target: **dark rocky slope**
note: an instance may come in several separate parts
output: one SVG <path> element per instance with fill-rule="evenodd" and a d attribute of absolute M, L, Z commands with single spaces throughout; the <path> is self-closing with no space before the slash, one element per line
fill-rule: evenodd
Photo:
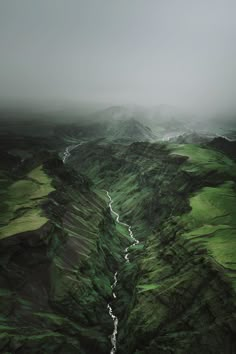
<path fill-rule="evenodd" d="M 212 140 L 212 141 L 208 143 L 209 147 L 213 148 L 222 152 L 231 158 L 235 160 L 236 158 L 236 141 L 229 141 L 229 140 L 222 137 L 219 137 Z"/>
<path fill-rule="evenodd" d="M 18 181 L 8 179 L 7 191 L 16 190 L 20 200 L 5 208 L 6 212 L 13 212 L 12 208 L 17 205 L 17 211 L 6 226 L 2 217 L 0 247 L 0 294 L 1 298 L 0 307 L 1 318 L 0 353 L 25 353 L 105 353 L 109 351 L 110 345 L 109 335 L 111 334 L 113 325 L 106 307 L 111 295 L 111 284 L 114 270 L 120 258 L 120 249 L 125 242 L 120 234 L 116 232 L 113 222 L 108 211 L 106 202 L 91 190 L 89 180 L 61 162 L 55 156 L 44 163 L 40 161 L 42 169 L 37 168 L 25 175 L 25 167 L 22 167 L 22 172 L 18 171 Z M 35 183 L 43 184 L 44 192 L 37 201 L 31 199 L 32 187 Z M 23 195 L 28 198 L 28 207 L 36 214 L 28 216 L 28 208 L 21 204 Z M 43 182 L 53 185 L 45 194 L 46 187 Z M 10 194 L 4 195 L 8 204 Z M 40 219 L 40 228 L 34 225 Z M 37 164 L 36 154 L 33 164 Z"/>
<path fill-rule="evenodd" d="M 120 319 L 118 341 L 118 352 L 134 354 L 154 353 L 183 354 L 187 353 L 226 354 L 236 352 L 235 329 L 235 270 L 236 258 L 234 252 L 234 238 L 236 202 L 235 187 L 235 164 L 223 155 L 208 149 L 195 146 L 179 147 L 160 144 L 135 143 L 128 147 L 118 146 L 97 146 L 93 144 L 81 147 L 79 156 L 74 156 L 72 163 L 96 182 L 98 188 L 110 187 L 116 207 L 127 222 L 132 225 L 136 236 L 143 243 L 134 248 L 131 255 L 132 263 L 122 265 L 119 274 L 115 311 Z"/>
<path fill-rule="evenodd" d="M 77 141 L 82 140 L 91 141 L 97 139 L 102 139 L 107 142 L 114 142 L 128 144 L 132 142 L 139 141 L 155 141 L 156 137 L 150 128 L 133 118 L 127 120 L 123 119 L 115 120 L 116 121 L 110 120 L 105 121 L 104 119 L 92 122 L 81 122 L 74 124 L 69 125 L 67 124 L 60 126 L 55 129 L 55 135 L 59 138 L 69 142 Z"/>
<path fill-rule="evenodd" d="M 201 353 L 212 354 L 230 354 L 236 352 L 235 332 L 236 328 L 235 316 L 236 262 L 235 246 L 236 194 L 236 164 L 216 147 L 212 148 L 188 144 L 183 145 L 136 143 L 129 145 L 90 143 L 84 144 L 74 150 L 67 163 L 63 164 L 55 153 L 56 147 L 49 143 L 43 147 L 38 140 L 33 143 L 19 140 L 15 145 L 17 152 L 10 153 L 1 165 L 1 177 L 0 254 L 0 316 L 0 353 L 79 353 L 83 354 L 108 353 L 111 347 L 109 336 L 112 332 L 113 324 L 106 308 L 111 299 L 111 286 L 114 272 L 118 270 L 117 298 L 112 301 L 113 311 L 119 318 L 118 353 L 126 354 L 166 353 L 171 354 Z M 114 209 L 120 212 L 121 220 L 131 225 L 135 236 L 141 243 L 130 250 L 130 263 L 124 263 L 124 250 L 128 243 L 127 228 L 115 224 L 109 212 L 104 189 L 109 190 L 114 202 Z M 4 142 L 3 156 L 9 149 Z"/>

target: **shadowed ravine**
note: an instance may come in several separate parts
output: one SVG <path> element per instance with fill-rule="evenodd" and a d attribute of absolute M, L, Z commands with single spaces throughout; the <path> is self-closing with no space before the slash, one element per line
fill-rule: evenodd
<path fill-rule="evenodd" d="M 131 238 L 134 242 L 129 246 L 125 248 L 125 255 L 124 257 L 126 262 L 129 262 L 129 254 L 128 252 L 130 247 L 137 245 L 139 242 L 133 235 L 133 233 L 130 225 L 124 223 L 119 220 L 119 214 L 113 210 L 112 205 L 113 201 L 108 191 L 106 191 L 106 193 L 109 199 L 109 207 L 112 214 L 115 215 L 116 219 L 115 219 L 117 223 L 124 226 L 128 228 L 129 234 Z M 107 306 L 110 315 L 114 323 L 114 329 L 111 338 L 112 350 L 111 348 L 110 354 L 114 354 L 116 351 L 117 347 L 116 343 L 116 339 L 118 331 L 118 317 L 113 314 L 113 310 L 109 302 Z M 117 296 L 114 291 L 115 288 L 117 284 L 117 277 L 118 273 L 117 270 L 114 274 L 114 281 L 111 287 L 113 291 L 112 293 L 115 300 Z"/>
<path fill-rule="evenodd" d="M 62 160 L 64 164 L 70 156 L 71 155 L 71 151 L 75 149 L 77 147 L 81 145 L 82 144 L 81 142 L 75 145 L 71 145 L 66 148 L 63 154 Z"/>
<path fill-rule="evenodd" d="M 77 171 L 92 180 L 95 201 L 98 195 L 101 201 L 100 235 L 102 248 L 98 248 L 97 259 L 91 258 L 91 264 L 97 261 L 101 271 L 97 275 L 98 280 L 94 293 L 98 295 L 85 311 L 88 318 L 92 318 L 94 306 L 99 306 L 99 314 L 92 323 L 99 327 L 95 341 L 90 334 L 86 339 L 84 353 L 143 353 L 190 353 L 194 354 L 203 353 L 232 354 L 235 350 L 235 325 L 231 317 L 235 313 L 234 292 L 235 281 L 233 264 L 235 257 L 233 231 L 235 227 L 235 179 L 236 169 L 234 161 L 221 153 L 208 147 L 191 144 L 163 145 L 162 144 L 136 143 L 129 146 L 113 145 L 111 146 L 93 143 L 72 151 L 64 166 L 68 163 Z M 225 144 L 229 152 L 233 157 L 231 143 L 216 140 L 213 146 L 225 149 Z M 233 263 L 229 275 L 224 270 L 229 268 L 229 261 Z M 96 274 L 88 273 L 93 283 Z M 87 218 L 83 218 L 82 223 L 90 225 Z M 109 191 L 99 189 L 107 184 Z M 144 246 L 134 237 L 133 230 Z M 97 211 L 94 207 L 91 214 L 96 215 Z M 85 295 L 91 294 L 92 286 Z M 85 288 L 80 287 L 82 296 Z M 83 238 L 87 239 L 87 229 Z M 87 205 L 80 207 L 86 210 Z"/>
<path fill-rule="evenodd" d="M 129 235 L 133 242 L 131 245 L 125 248 L 124 255 L 125 262 L 129 263 L 129 249 L 134 246 L 138 244 L 139 244 L 139 242 L 133 235 L 132 229 L 131 225 L 128 224 L 120 221 L 119 218 L 120 217 L 118 213 L 113 210 L 112 205 L 113 201 L 108 191 L 106 191 L 107 196 L 109 199 L 109 207 L 112 214 L 116 217 L 115 221 L 119 224 L 124 226 L 128 229 Z M 115 354 L 115 353 L 117 349 L 117 343 L 118 325 L 119 321 L 117 316 L 114 315 L 112 307 L 110 303 L 109 304 L 108 302 L 107 307 L 109 314 L 112 319 L 114 324 L 114 328 L 111 337 L 111 341 L 112 347 L 110 353 L 111 354 Z M 71 151 L 82 144 L 81 141 L 79 144 L 68 146 L 65 150 L 62 157 L 62 160 L 64 164 L 66 163 L 71 154 Z M 114 280 L 112 286 L 111 284 L 112 294 L 113 298 L 116 299 L 117 298 L 116 294 L 114 290 L 116 287 L 118 281 L 117 276 L 118 276 L 118 272 L 117 270 L 114 274 Z"/>

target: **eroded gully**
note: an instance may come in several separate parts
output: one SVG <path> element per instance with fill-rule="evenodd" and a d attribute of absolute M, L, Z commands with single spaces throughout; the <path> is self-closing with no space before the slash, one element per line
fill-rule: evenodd
<path fill-rule="evenodd" d="M 133 242 L 131 245 L 125 248 L 124 255 L 125 262 L 129 263 L 130 262 L 129 257 L 129 249 L 133 246 L 134 246 L 140 243 L 139 242 L 134 236 L 132 231 L 132 227 L 130 225 L 120 221 L 119 219 L 120 217 L 118 213 L 113 210 L 112 205 L 113 201 L 108 191 L 106 191 L 107 196 L 109 199 L 109 205 L 108 203 L 111 213 L 117 218 L 115 219 L 117 223 L 124 226 L 128 228 L 129 235 Z M 113 332 L 111 336 L 111 341 L 112 347 L 110 353 L 111 354 L 115 354 L 115 353 L 117 349 L 117 343 L 118 325 L 119 321 L 117 316 L 114 315 L 112 307 L 110 303 L 108 303 L 107 307 L 114 324 L 114 327 Z M 113 298 L 116 299 L 116 295 L 115 290 L 118 280 L 117 275 L 118 277 L 118 271 L 116 271 L 113 278 L 114 280 L 113 284 L 111 285 Z"/>
<path fill-rule="evenodd" d="M 119 219 L 120 217 L 118 213 L 113 210 L 112 205 L 113 201 L 108 191 L 106 191 L 107 196 L 109 199 L 109 205 L 108 203 L 111 213 L 116 217 L 115 221 L 119 224 L 124 226 L 128 229 L 129 235 L 131 239 L 133 242 L 130 246 L 126 247 L 124 251 L 124 256 L 125 262 L 129 263 L 130 262 L 129 257 L 129 249 L 133 246 L 134 246 L 140 243 L 139 242 L 134 236 L 132 231 L 132 227 L 128 224 L 120 221 Z M 110 351 L 110 354 L 115 354 L 115 353 L 117 349 L 117 343 L 118 325 L 119 321 L 117 316 L 114 315 L 113 310 L 113 309 L 110 303 L 109 304 L 108 302 L 107 307 L 109 314 L 113 321 L 114 327 L 111 337 L 111 343 L 112 347 Z M 80 145 L 82 145 L 81 141 L 80 143 L 76 145 L 72 145 L 66 148 L 63 154 L 62 159 L 63 163 L 66 163 L 67 159 L 70 157 L 72 150 L 73 150 Z M 116 295 L 115 290 L 118 280 L 117 275 L 118 277 L 118 272 L 117 270 L 114 274 L 113 278 L 114 280 L 112 286 L 111 284 L 112 294 L 113 298 L 116 299 Z"/>

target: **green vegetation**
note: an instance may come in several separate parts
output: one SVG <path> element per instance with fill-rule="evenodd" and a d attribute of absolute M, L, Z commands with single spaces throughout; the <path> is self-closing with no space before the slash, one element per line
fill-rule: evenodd
<path fill-rule="evenodd" d="M 1 216 L 1 234 L 8 242 L 2 239 L 1 250 L 0 295 L 1 299 L 0 310 L 0 325 L 2 332 L 0 339 L 0 351 L 15 352 L 22 347 L 23 353 L 48 353 L 59 352 L 71 354 L 94 352 L 95 348 L 98 354 L 109 352 L 110 344 L 109 336 L 112 331 L 112 321 L 107 310 L 107 304 L 112 295 L 111 286 L 114 270 L 123 259 L 120 250 L 125 248 L 129 243 L 123 228 L 116 230 L 114 222 L 108 212 L 105 192 L 102 198 L 89 188 L 89 182 L 86 177 L 74 173 L 70 167 L 64 166 L 61 161 L 54 158 L 46 163 L 26 172 L 16 181 L 10 181 L 4 195 L 4 207 Z M 42 226 L 49 221 L 50 227 L 42 228 Z M 21 237 L 23 232 L 27 232 L 27 237 Z M 15 236 L 12 242 L 7 236 Z"/>
<path fill-rule="evenodd" d="M 194 145 L 176 145 L 141 143 L 127 145 L 96 143 L 81 144 L 78 153 L 72 154 L 68 163 L 64 165 L 55 157 L 24 167 L 10 179 L 5 169 L 1 173 L 3 202 L 1 216 L 1 243 L 0 304 L 1 352 L 37 353 L 102 354 L 109 352 L 113 324 L 107 310 L 107 303 L 111 301 L 115 314 L 119 317 L 118 348 L 119 353 L 136 354 L 156 353 L 165 354 L 232 353 L 236 351 L 235 338 L 235 278 L 236 262 L 235 245 L 236 212 L 235 163 L 222 154 L 208 148 Z M 113 207 L 120 215 L 120 220 L 131 225 L 135 237 L 140 240 L 140 244 L 129 249 L 130 263 L 124 262 L 124 251 L 131 243 L 127 227 L 116 224 L 108 209 L 108 199 L 104 190 L 108 190 L 114 202 Z M 114 271 L 118 271 L 117 298 L 113 300 L 111 287 Z M 27 238 L 21 237 L 21 232 L 27 232 Z M 49 221 L 51 227 L 41 227 Z"/>
<path fill-rule="evenodd" d="M 215 259 L 217 263 L 221 265 L 225 268 L 226 272 L 233 280 L 234 287 L 236 284 L 234 270 L 236 270 L 236 240 L 235 236 L 236 224 L 236 194 L 233 182 L 226 182 L 226 183 L 217 187 L 205 187 L 200 192 L 190 199 L 191 212 L 184 216 L 182 219 L 188 231 L 183 235 L 188 239 L 190 239 L 199 245 L 203 246 L 208 250 L 210 255 Z"/>
<path fill-rule="evenodd" d="M 44 225 L 45 225 L 48 220 L 47 218 L 40 215 L 40 211 L 39 210 L 31 211 L 32 210 L 25 212 L 23 216 L 16 218 L 17 219 L 11 221 L 8 225 L 1 227 L 0 232 L 0 237 L 1 239 L 21 233 L 26 232 L 33 231 L 39 229 Z"/>
<path fill-rule="evenodd" d="M 187 172 L 191 174 L 199 174 L 201 175 L 211 171 L 215 171 L 217 173 L 222 173 L 226 174 L 230 176 L 236 176 L 236 164 L 226 156 L 219 152 L 206 148 L 195 145 L 189 144 L 185 144 L 181 145 L 170 145 L 169 149 L 171 150 L 171 155 L 175 155 L 186 156 L 188 159 L 188 163 L 184 164 L 183 169 Z"/>
<path fill-rule="evenodd" d="M 42 169 L 41 165 L 26 175 L 24 179 L 19 180 L 9 185 L 6 191 L 5 190 L 0 220 L 1 225 L 0 232 L 0 238 L 8 237 L 20 233 L 36 230 L 40 228 L 47 223 L 48 219 L 43 213 L 41 206 L 43 201 L 54 189 L 51 184 L 51 179 Z"/>
<path fill-rule="evenodd" d="M 95 182 L 94 190 L 108 188 L 114 201 L 113 209 L 119 211 L 121 221 L 131 224 L 136 237 L 142 241 L 141 246 L 130 251 L 131 263 L 121 265 L 117 291 L 117 300 L 115 310 L 119 318 L 119 346 L 121 353 L 194 353 L 230 353 L 231 348 L 236 348 L 233 337 L 235 323 L 232 314 L 236 313 L 234 304 L 235 294 L 233 290 L 235 263 L 236 258 L 234 237 L 236 201 L 234 180 L 236 171 L 234 162 L 222 154 L 204 147 L 193 145 L 144 144 L 140 143 L 126 147 L 120 146 L 87 146 L 72 162 Z M 230 332 L 229 345 L 224 341 Z"/>
<path fill-rule="evenodd" d="M 142 290 L 140 291 L 138 292 L 142 292 L 156 289 L 158 288 L 158 285 L 156 284 L 142 284 L 144 285 L 139 285 L 136 287 Z"/>

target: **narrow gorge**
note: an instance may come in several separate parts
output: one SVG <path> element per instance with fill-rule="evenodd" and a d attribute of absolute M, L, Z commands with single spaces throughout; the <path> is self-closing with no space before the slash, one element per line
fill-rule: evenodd
<path fill-rule="evenodd" d="M 140 243 L 139 242 L 133 235 L 133 233 L 130 225 L 124 223 L 119 220 L 120 217 L 118 213 L 113 210 L 112 205 L 113 201 L 108 191 L 106 191 L 107 196 L 109 199 L 109 207 L 112 214 L 115 215 L 116 219 L 116 223 L 117 223 L 126 227 L 127 227 L 130 237 L 134 242 L 129 246 L 125 248 L 125 252 L 124 256 L 125 262 L 129 262 L 129 254 L 128 252 L 131 247 L 136 245 Z M 108 307 L 109 313 L 114 323 L 114 329 L 113 333 L 111 337 L 112 348 L 110 354 L 114 354 L 115 353 L 117 348 L 116 339 L 118 332 L 118 324 L 119 322 L 118 317 L 113 314 L 113 311 L 111 306 L 109 302 L 107 306 Z M 118 281 L 117 278 L 119 274 L 117 270 L 114 274 L 114 282 L 111 287 L 113 292 L 112 294 L 114 299 L 118 298 L 117 297 L 114 291 L 116 287 Z"/>

